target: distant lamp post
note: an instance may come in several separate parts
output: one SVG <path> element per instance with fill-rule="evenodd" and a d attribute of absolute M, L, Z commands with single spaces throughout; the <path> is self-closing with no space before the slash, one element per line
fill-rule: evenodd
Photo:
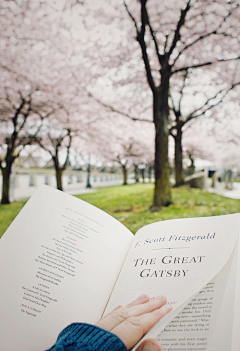
<path fill-rule="evenodd" d="M 92 187 L 90 181 L 91 167 L 90 160 L 91 156 L 89 153 L 88 161 L 87 172 L 86 187 L 86 188 L 90 188 Z"/>

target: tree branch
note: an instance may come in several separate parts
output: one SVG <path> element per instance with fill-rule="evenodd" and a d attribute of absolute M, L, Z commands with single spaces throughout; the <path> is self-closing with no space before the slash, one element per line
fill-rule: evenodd
<path fill-rule="evenodd" d="M 67 134 L 69 137 L 69 142 L 67 146 L 67 152 L 66 159 L 62 167 L 63 170 L 67 169 L 66 168 L 69 157 L 70 149 L 72 141 L 72 139 L 71 130 L 69 129 L 67 129 Z"/>
<path fill-rule="evenodd" d="M 128 14 L 132 20 L 134 24 L 136 30 L 137 36 L 139 33 L 139 31 L 136 20 L 135 19 L 132 14 L 131 14 L 125 1 L 124 0 L 124 5 L 126 9 Z"/>
<path fill-rule="evenodd" d="M 181 104 L 183 97 L 183 91 L 185 87 L 186 83 L 186 81 L 188 74 L 188 70 L 186 70 L 186 72 L 184 74 L 183 82 L 180 92 L 180 97 L 178 106 L 180 107 L 178 107 L 180 112 L 181 109 Z"/>
<path fill-rule="evenodd" d="M 150 120 L 137 118 L 137 117 L 130 116 L 129 114 L 123 112 L 116 109 L 112 106 L 103 102 L 94 96 L 92 93 L 88 92 L 88 95 L 91 97 L 100 104 L 111 111 L 121 115 L 130 119 L 133 121 L 138 121 L 152 123 L 152 121 Z"/>
<path fill-rule="evenodd" d="M 148 24 L 152 38 L 154 43 L 156 54 L 157 55 L 160 66 L 164 65 L 163 64 L 163 55 L 160 54 L 158 45 L 156 37 L 155 32 L 152 27 L 149 20 L 149 16 L 147 17 L 148 19 Z M 164 51 L 167 44 L 165 42 L 165 46 L 164 49 Z M 167 38 L 166 41 L 167 43 Z"/>
<path fill-rule="evenodd" d="M 228 59 L 220 59 L 215 61 L 211 61 L 200 64 L 193 65 L 180 68 L 175 70 L 171 72 L 171 76 L 172 75 L 176 73 L 184 71 L 195 68 L 198 68 L 215 64 L 220 62 L 224 62 L 235 61 L 240 59 L 240 56 L 237 57 Z"/>
<path fill-rule="evenodd" d="M 53 158 L 54 156 L 50 149 L 49 149 L 43 144 L 41 139 L 39 138 L 35 138 L 35 141 L 41 148 L 49 153 L 50 153 L 51 157 Z"/>
<path fill-rule="evenodd" d="M 201 116 L 205 114 L 206 112 L 219 105 L 228 94 L 231 90 L 235 88 L 235 86 L 240 85 L 240 81 L 236 83 L 231 85 L 231 86 L 222 96 L 216 103 L 212 105 L 207 107 L 207 106 L 209 103 L 211 101 L 217 98 L 217 96 L 223 92 L 224 91 L 223 89 L 219 91 L 213 96 L 206 101 L 203 105 L 195 110 L 190 114 L 189 115 L 184 122 L 184 124 L 191 120 Z M 196 114 L 196 113 L 201 110 L 204 109 L 203 111 Z"/>
<path fill-rule="evenodd" d="M 22 112 L 23 118 L 24 116 L 22 124 L 19 127 L 18 132 L 20 132 L 23 128 L 30 113 L 32 108 L 31 101 L 31 93 L 29 96 L 29 100 L 25 103 L 28 103 L 28 107 L 26 112 Z"/>
<path fill-rule="evenodd" d="M 133 21 L 135 26 L 137 35 L 136 40 L 138 41 L 141 48 L 142 53 L 142 57 L 144 62 L 147 78 L 147 80 L 151 89 L 154 95 L 156 92 L 156 88 L 151 71 L 151 68 L 147 52 L 147 49 L 145 41 L 145 36 L 146 26 L 148 23 L 148 16 L 146 8 L 146 4 L 147 0 L 141 0 L 141 30 L 138 29 L 136 21 L 133 16 L 130 12 L 125 1 L 124 0 L 124 4 L 130 17 Z"/>
<path fill-rule="evenodd" d="M 175 31 L 174 37 L 170 48 L 167 54 L 169 59 L 169 57 L 170 57 L 177 44 L 177 43 L 180 39 L 181 38 L 180 31 L 185 22 L 185 19 L 187 14 L 191 7 L 190 2 L 191 4 L 191 0 L 189 0 L 186 6 L 182 11 L 181 9 L 181 14 L 178 22 L 177 27 Z"/>
<path fill-rule="evenodd" d="M 228 12 L 227 16 L 224 17 L 222 21 L 218 26 L 217 28 L 216 28 L 212 31 L 195 39 L 192 43 L 190 43 L 187 45 L 181 50 L 179 52 L 172 65 L 173 66 L 174 66 L 176 62 L 181 55 L 182 53 L 195 44 L 200 41 L 203 40 L 208 37 L 212 35 L 218 35 L 231 36 L 226 33 L 217 32 L 222 26 L 225 21 L 226 23 L 226 20 L 239 5 L 238 3 L 237 5 L 233 10 Z"/>

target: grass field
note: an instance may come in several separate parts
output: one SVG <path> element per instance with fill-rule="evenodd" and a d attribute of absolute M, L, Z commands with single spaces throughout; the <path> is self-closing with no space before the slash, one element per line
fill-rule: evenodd
<path fill-rule="evenodd" d="M 153 191 L 153 184 L 137 184 L 104 188 L 99 188 L 98 192 L 76 196 L 98 207 L 111 215 L 120 221 L 134 233 L 143 226 L 150 223 L 158 221 L 179 218 L 207 216 L 212 216 L 240 212 L 240 200 L 231 199 L 204 191 L 183 186 L 178 188 L 172 188 L 172 194 L 173 204 L 167 207 L 162 208 L 160 212 L 152 212 L 148 210 L 152 203 Z M 24 205 L 24 202 L 17 202 L 9 205 L 0 205 L 0 238 L 12 221 Z"/>

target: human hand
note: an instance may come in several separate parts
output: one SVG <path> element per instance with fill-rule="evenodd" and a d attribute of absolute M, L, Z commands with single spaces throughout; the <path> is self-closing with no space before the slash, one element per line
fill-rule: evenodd
<path fill-rule="evenodd" d="M 172 309 L 171 305 L 167 305 L 167 300 L 165 296 L 160 295 L 151 300 L 149 296 L 144 294 L 138 297 L 137 299 L 126 306 L 117 306 L 113 311 L 109 313 L 96 323 L 97 326 L 110 332 L 118 336 L 126 346 L 128 350 L 132 348 L 156 323 Z M 137 351 L 161 351 L 161 346 L 155 339 L 145 340 L 138 348 Z"/>

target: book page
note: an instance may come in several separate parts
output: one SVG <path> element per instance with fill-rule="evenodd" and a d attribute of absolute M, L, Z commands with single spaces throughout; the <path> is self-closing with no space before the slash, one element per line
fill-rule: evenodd
<path fill-rule="evenodd" d="M 0 337 L 2 350 L 25 351 L 43 350 L 50 347 L 55 341 L 60 331 L 69 323 L 78 321 L 94 323 L 100 318 L 110 295 L 130 245 L 133 239 L 133 234 L 119 222 L 102 211 L 87 203 L 72 196 L 49 187 L 45 186 L 39 188 L 26 205 L 0 240 L 0 317 Z"/>
<path fill-rule="evenodd" d="M 214 279 L 205 286 L 191 301 L 164 329 L 156 338 L 161 342 L 164 351 L 219 351 L 235 351 L 238 349 L 232 346 L 232 335 L 234 322 L 233 318 L 235 310 L 236 286 L 236 279 L 238 255 L 238 244 L 227 263 Z M 238 294 L 238 299 L 240 298 Z"/>
<path fill-rule="evenodd" d="M 240 312 L 239 314 L 240 308 L 240 237 L 239 240 L 237 251 L 237 263 L 236 282 L 235 294 L 234 305 L 234 313 L 233 322 L 232 341 L 232 350 L 235 351 L 240 351 L 240 332 L 239 334 L 240 328 Z"/>
<path fill-rule="evenodd" d="M 147 337 L 156 337 L 191 300 L 204 287 L 221 271 L 230 258 L 233 252 L 237 241 L 239 229 L 239 214 L 232 215 L 189 219 L 183 219 L 160 222 L 152 224 L 142 228 L 136 235 L 130 249 L 107 307 L 106 313 L 110 310 L 117 304 L 126 304 L 142 293 L 148 293 L 152 299 L 157 295 L 162 294 L 166 295 L 169 303 L 173 306 L 173 310 L 166 316 L 148 333 Z"/>

